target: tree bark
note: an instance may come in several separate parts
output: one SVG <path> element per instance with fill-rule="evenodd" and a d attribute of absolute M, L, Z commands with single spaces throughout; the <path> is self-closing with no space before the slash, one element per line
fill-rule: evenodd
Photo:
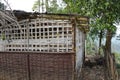
<path fill-rule="evenodd" d="M 110 30 L 107 30 L 106 41 L 105 47 L 105 51 L 104 55 L 107 63 L 108 60 L 108 55 L 111 54 L 111 45 L 112 33 Z"/>
<path fill-rule="evenodd" d="M 107 73 L 106 72 L 107 76 L 105 77 L 110 78 L 111 75 L 110 70 L 111 70 L 110 67 L 110 63 L 109 59 L 110 61 L 109 57 L 110 59 L 111 50 L 111 46 L 112 32 L 109 30 L 107 30 L 106 40 L 105 49 L 104 58 L 105 56 L 105 65 Z M 110 80 L 109 78 L 108 80 Z"/>
<path fill-rule="evenodd" d="M 49 4 L 48 5 L 48 0 L 46 0 L 45 4 L 46 6 L 46 12 L 48 12 Z"/>
<path fill-rule="evenodd" d="M 98 55 L 100 55 L 100 52 L 102 40 L 103 35 L 102 34 L 103 31 L 101 29 L 99 37 L 99 48 Z"/>

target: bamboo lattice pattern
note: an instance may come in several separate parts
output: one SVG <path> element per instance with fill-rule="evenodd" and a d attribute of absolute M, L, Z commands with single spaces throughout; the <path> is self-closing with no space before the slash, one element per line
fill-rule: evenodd
<path fill-rule="evenodd" d="M 0 31 L 0 36 L 1 40 L 0 41 L 1 46 L 1 51 L 31 51 L 48 52 L 72 52 L 73 50 L 73 37 L 74 33 L 73 31 L 73 27 L 69 20 L 56 20 L 40 19 L 31 19 L 29 20 L 24 20 L 19 22 L 21 28 L 17 27 L 18 26 L 13 26 L 13 24 L 10 25 L 6 27 L 4 27 L 5 29 L 3 30 L 2 28 Z"/>

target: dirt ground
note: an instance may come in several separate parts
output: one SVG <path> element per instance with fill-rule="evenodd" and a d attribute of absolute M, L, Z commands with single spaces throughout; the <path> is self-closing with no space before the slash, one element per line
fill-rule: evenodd
<path fill-rule="evenodd" d="M 103 66 L 97 66 L 90 68 L 91 67 L 87 67 L 83 68 L 83 72 L 84 70 L 82 77 L 83 80 L 105 80 L 105 71 Z"/>
<path fill-rule="evenodd" d="M 105 62 L 103 58 L 101 57 L 97 57 L 99 56 L 95 57 L 97 56 L 87 56 L 85 59 L 85 63 L 83 68 L 82 71 L 82 77 L 81 75 L 82 79 L 83 80 L 108 80 L 107 78 L 108 76 L 107 77 L 107 72 L 105 66 L 104 67 L 105 63 L 103 62 Z M 120 78 L 118 79 L 120 80 Z"/>

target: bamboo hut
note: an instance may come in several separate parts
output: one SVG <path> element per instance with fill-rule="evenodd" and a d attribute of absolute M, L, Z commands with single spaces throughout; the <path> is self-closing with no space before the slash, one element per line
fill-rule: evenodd
<path fill-rule="evenodd" d="M 84 17 L 79 15 L 69 14 L 50 14 L 30 13 L 18 11 L 14 11 L 14 13 L 17 18 L 19 25 L 19 26 L 14 23 L 15 22 L 10 22 L 6 20 L 3 20 L 5 24 L 2 24 L 2 20 L 1 19 L 0 28 L 0 65 L 0 70 L 1 68 L 0 73 L 4 72 L 4 75 L 9 74 L 9 80 L 76 80 L 80 77 L 79 73 L 80 73 L 83 61 L 83 58 L 85 50 L 85 35 L 89 28 L 88 25 L 88 17 Z"/>

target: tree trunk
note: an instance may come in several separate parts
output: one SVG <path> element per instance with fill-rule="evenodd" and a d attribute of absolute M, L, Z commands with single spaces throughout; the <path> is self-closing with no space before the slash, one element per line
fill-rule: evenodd
<path fill-rule="evenodd" d="M 46 6 L 46 14 L 48 12 L 49 4 L 48 5 L 48 0 L 46 0 L 45 4 Z"/>
<path fill-rule="evenodd" d="M 107 73 L 106 74 L 107 76 L 105 77 L 110 78 L 111 75 L 110 70 L 110 60 L 109 62 L 110 58 L 109 60 L 110 57 L 109 57 L 111 53 L 111 46 L 112 32 L 109 30 L 107 30 L 106 40 L 105 49 L 104 58 L 105 56 L 105 65 Z M 109 78 L 108 80 L 110 80 Z"/>
<path fill-rule="evenodd" d="M 100 55 L 100 52 L 102 40 L 103 35 L 102 34 L 103 31 L 101 29 L 99 37 L 99 50 L 98 55 Z"/>
<path fill-rule="evenodd" d="M 115 65 L 115 59 L 113 55 L 111 53 L 111 45 L 112 33 L 109 29 L 107 32 L 106 40 L 105 51 L 105 58 L 106 62 L 105 60 L 106 63 L 105 64 L 107 73 L 106 73 L 108 76 L 108 80 L 118 80 L 118 76 L 116 75 L 118 75 Z M 106 78 L 106 80 L 107 80 L 107 79 Z"/>
<path fill-rule="evenodd" d="M 110 30 L 107 30 L 106 41 L 105 47 L 105 51 L 104 55 L 107 63 L 108 60 L 108 55 L 111 54 L 111 45 L 112 33 Z"/>

